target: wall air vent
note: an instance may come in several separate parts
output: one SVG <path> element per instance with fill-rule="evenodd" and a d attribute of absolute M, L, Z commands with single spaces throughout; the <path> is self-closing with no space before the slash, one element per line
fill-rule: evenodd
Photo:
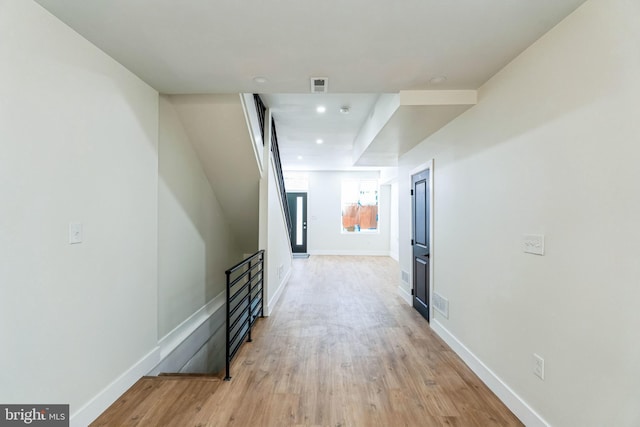
<path fill-rule="evenodd" d="M 327 93 L 328 91 L 328 78 L 326 77 L 313 77 L 310 79 L 311 87 L 311 93 Z"/>
<path fill-rule="evenodd" d="M 401 273 L 401 280 L 406 283 L 408 284 L 409 282 L 409 273 L 406 271 L 402 270 Z"/>

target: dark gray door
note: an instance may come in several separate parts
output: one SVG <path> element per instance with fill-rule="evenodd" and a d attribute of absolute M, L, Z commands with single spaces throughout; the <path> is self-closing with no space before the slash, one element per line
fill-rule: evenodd
<path fill-rule="evenodd" d="M 428 169 L 412 176 L 412 220 L 413 228 L 412 251 L 413 277 L 413 306 L 429 322 L 429 271 L 430 267 L 429 258 L 430 253 L 429 242 L 429 229 L 431 209 L 430 208 L 430 192 L 429 171 Z"/>
<path fill-rule="evenodd" d="M 287 193 L 287 200 L 292 224 L 292 229 L 290 235 L 292 249 L 293 253 L 307 253 L 307 193 L 294 192 L 296 193 Z"/>

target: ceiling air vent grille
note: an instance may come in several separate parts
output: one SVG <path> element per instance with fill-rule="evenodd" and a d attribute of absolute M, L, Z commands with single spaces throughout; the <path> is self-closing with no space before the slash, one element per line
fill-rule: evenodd
<path fill-rule="evenodd" d="M 311 93 L 327 93 L 328 91 L 328 78 L 326 77 L 313 77 L 310 79 L 311 83 Z"/>

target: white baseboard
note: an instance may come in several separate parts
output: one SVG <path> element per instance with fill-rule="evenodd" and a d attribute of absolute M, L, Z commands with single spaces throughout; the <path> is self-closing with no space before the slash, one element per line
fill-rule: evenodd
<path fill-rule="evenodd" d="M 412 298 L 411 294 L 404 289 L 402 285 L 399 285 L 398 288 L 398 293 L 400 296 L 407 304 L 412 305 Z"/>
<path fill-rule="evenodd" d="M 389 251 L 377 251 L 355 250 L 312 250 L 307 252 L 311 255 L 320 255 L 343 256 L 383 256 L 387 257 L 390 256 Z"/>
<path fill-rule="evenodd" d="M 268 302 L 264 308 L 264 316 L 270 316 L 285 287 L 290 277 L 292 272 L 292 268 L 289 268 L 283 279 L 279 284 L 273 296 Z"/>
<path fill-rule="evenodd" d="M 175 328 L 159 341 L 159 345 L 161 350 L 161 360 L 165 359 L 171 353 L 213 315 L 219 310 L 225 306 L 226 300 L 226 291 L 222 291 L 206 304 Z"/>
<path fill-rule="evenodd" d="M 92 399 L 77 411 L 70 416 L 70 427 L 85 427 L 91 423 L 137 381 L 144 376 L 157 364 L 160 359 L 160 347 L 156 347 L 105 388 Z"/>
<path fill-rule="evenodd" d="M 226 302 L 226 291 L 223 291 L 192 315 L 159 341 L 159 345 L 161 350 L 161 360 L 149 373 L 149 375 L 157 375 L 162 372 L 180 372 L 185 365 L 212 336 L 220 326 L 224 327 L 224 318 L 221 325 L 215 325 L 209 324 L 212 317 L 220 310 L 224 309 Z"/>
<path fill-rule="evenodd" d="M 430 323 L 431 327 L 454 351 L 489 388 L 527 427 L 549 427 L 549 424 L 506 384 L 474 354 L 436 319 L 432 319 Z"/>
<path fill-rule="evenodd" d="M 226 299 L 226 293 L 224 290 L 159 341 L 158 346 L 105 388 L 96 396 L 71 416 L 70 421 L 71 426 L 85 427 L 93 421 L 112 404 L 128 389 L 144 375 L 156 375 L 164 369 L 175 372 L 194 355 L 209 338 L 211 334 L 208 328 L 201 328 L 217 311 L 225 307 Z"/>

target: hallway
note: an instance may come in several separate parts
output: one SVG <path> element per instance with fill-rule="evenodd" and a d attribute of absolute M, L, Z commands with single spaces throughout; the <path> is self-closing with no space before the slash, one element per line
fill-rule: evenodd
<path fill-rule="evenodd" d="M 357 257 L 313 256 L 308 259 L 294 259 L 294 272 L 272 316 L 258 322 L 253 343 L 244 344 L 233 363 L 230 382 L 223 382 L 214 390 L 197 394 L 184 387 L 176 394 L 165 394 L 166 402 L 154 402 L 146 414 L 138 410 L 136 419 L 112 419 L 105 425 L 159 425 L 177 421 L 186 426 L 275 426 L 298 425 L 347 426 L 513 426 L 522 424 L 429 328 L 425 320 L 396 295 L 397 263 L 388 257 Z M 170 409 L 171 414 L 163 414 L 158 408 Z"/>

